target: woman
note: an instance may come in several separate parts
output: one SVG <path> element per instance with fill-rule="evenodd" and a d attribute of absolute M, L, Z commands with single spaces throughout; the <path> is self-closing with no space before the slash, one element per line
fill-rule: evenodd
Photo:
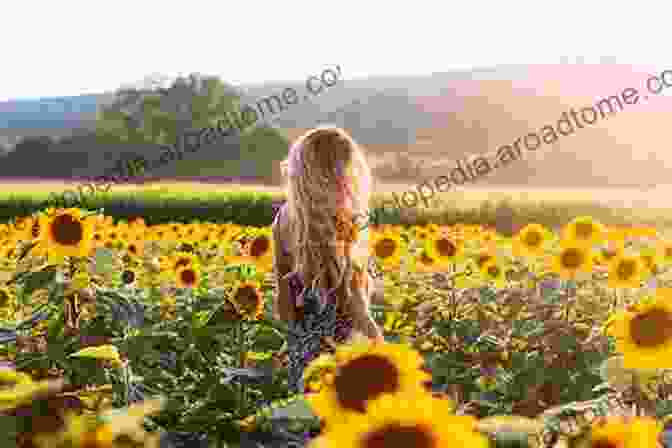
<path fill-rule="evenodd" d="M 287 202 L 279 211 L 273 224 L 275 266 L 278 288 L 274 309 L 275 317 L 288 323 L 290 330 L 287 343 L 289 358 L 289 387 L 295 393 L 303 392 L 303 371 L 308 363 L 325 351 L 332 351 L 336 344 L 345 342 L 357 331 L 377 342 L 383 341 L 381 332 L 369 312 L 369 303 L 373 282 L 366 268 L 368 264 L 368 245 L 365 235 L 360 235 L 354 216 L 367 216 L 371 181 L 370 170 L 359 147 L 344 130 L 330 126 L 320 126 L 299 137 L 292 147 L 283 167 L 288 179 Z"/>

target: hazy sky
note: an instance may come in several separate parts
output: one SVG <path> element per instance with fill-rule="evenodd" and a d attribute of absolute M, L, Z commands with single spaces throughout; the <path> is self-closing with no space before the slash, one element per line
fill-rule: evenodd
<path fill-rule="evenodd" d="M 0 100 L 71 95 L 115 90 L 122 84 L 136 81 L 153 72 L 174 75 L 195 72 L 220 75 L 223 80 L 237 85 L 276 80 L 299 80 L 319 72 L 327 66 L 340 65 L 345 79 L 374 75 L 419 74 L 501 64 L 577 62 L 598 63 L 605 57 L 612 62 L 653 64 L 662 68 L 672 68 L 669 46 L 670 2 L 542 1 L 407 1 L 399 2 L 366 0 L 298 1 L 194 1 L 116 0 L 112 2 L 71 0 L 56 2 L 21 0 L 3 4 L 0 30 L 3 66 L 0 85 Z"/>

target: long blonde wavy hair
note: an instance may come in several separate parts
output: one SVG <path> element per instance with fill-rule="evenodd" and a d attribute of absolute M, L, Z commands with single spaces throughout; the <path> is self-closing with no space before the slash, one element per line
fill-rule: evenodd
<path fill-rule="evenodd" d="M 371 172 L 361 148 L 345 130 L 331 125 L 321 125 L 300 136 L 291 147 L 288 157 L 282 164 L 283 172 L 287 177 L 287 190 L 289 221 L 294 257 L 294 271 L 301 274 L 305 284 L 325 290 L 336 290 L 339 303 L 347 305 L 353 293 L 353 255 L 344 256 L 343 251 L 339 249 L 339 233 L 337 216 L 362 217 L 368 216 L 369 202 L 372 180 Z"/>

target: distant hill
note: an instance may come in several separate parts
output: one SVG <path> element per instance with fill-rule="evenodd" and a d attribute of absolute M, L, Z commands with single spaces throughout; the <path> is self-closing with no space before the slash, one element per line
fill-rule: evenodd
<path fill-rule="evenodd" d="M 467 155 L 491 151 L 547 124 L 555 124 L 565 110 L 592 105 L 601 98 L 616 94 L 628 87 L 641 87 L 651 72 L 624 65 L 561 65 L 507 66 L 433 74 L 425 76 L 381 77 L 347 80 L 306 102 L 291 106 L 273 119 L 273 125 L 281 129 L 290 141 L 308 128 L 326 122 L 344 127 L 364 146 L 378 175 L 417 182 L 418 176 L 402 177 L 403 167 L 411 162 L 423 166 L 420 177 L 448 175 L 454 161 Z M 668 183 L 672 157 L 666 149 L 668 118 L 672 113 L 672 98 L 660 96 L 649 99 L 561 139 L 556 143 L 492 173 L 489 177 L 479 180 L 479 184 L 563 187 L 653 186 Z M 0 142 L 23 135 L 64 137 L 71 133 L 86 133 L 95 118 L 95 105 L 109 100 L 110 93 L 61 99 L 25 100 L 0 104 Z M 233 166 L 231 159 L 222 154 L 240 154 L 212 148 L 194 161 L 166 168 L 165 176 L 179 175 L 184 165 L 191 175 L 219 172 L 219 166 Z M 295 83 L 273 83 L 245 86 L 240 89 L 243 103 L 252 103 L 270 95 L 280 95 L 286 86 L 304 92 L 303 80 Z M 262 154 L 241 169 L 252 173 L 256 166 L 272 163 Z M 97 153 L 99 148 L 82 146 L 77 151 Z M 73 102 L 60 113 L 56 107 L 67 100 Z M 0 177 L 12 172 L 0 162 Z M 84 170 L 87 162 L 73 163 Z M 62 170 L 68 170 L 64 157 Z M 408 160 L 397 159 L 404 154 Z"/>

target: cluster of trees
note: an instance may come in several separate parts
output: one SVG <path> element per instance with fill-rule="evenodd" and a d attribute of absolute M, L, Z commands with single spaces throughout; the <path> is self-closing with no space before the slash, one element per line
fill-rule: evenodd
<path fill-rule="evenodd" d="M 78 130 L 72 137 L 57 140 L 48 136 L 26 137 L 16 145 L 15 150 L 3 157 L 0 166 L 0 177 L 29 177 L 75 179 L 91 179 L 102 176 L 116 165 L 119 160 L 130 155 L 152 161 L 161 157 L 161 147 L 174 146 L 186 132 L 214 126 L 229 113 L 237 112 L 240 96 L 233 87 L 226 84 L 216 77 L 192 74 L 172 80 L 166 88 L 166 82 L 158 83 L 153 79 L 146 79 L 144 85 L 118 89 L 109 103 L 100 105 L 94 126 Z M 287 154 L 289 143 L 277 130 L 262 125 L 250 132 L 205 144 L 197 153 L 185 155 L 185 163 L 178 161 L 163 164 L 155 171 L 143 173 L 144 178 L 191 176 L 198 177 L 203 169 L 208 172 L 207 176 L 238 177 L 257 177 L 274 184 L 280 180 L 279 163 Z"/>

